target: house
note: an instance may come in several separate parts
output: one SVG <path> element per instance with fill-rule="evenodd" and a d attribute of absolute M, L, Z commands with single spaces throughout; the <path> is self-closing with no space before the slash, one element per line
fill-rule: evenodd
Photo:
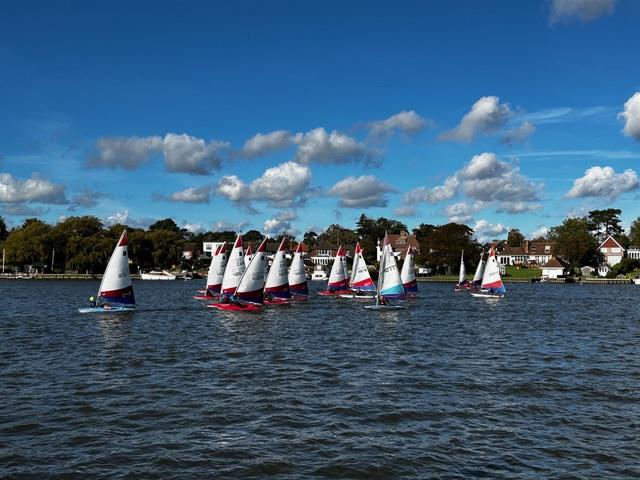
<path fill-rule="evenodd" d="M 408 246 L 411 246 L 415 253 L 420 253 L 420 246 L 416 236 L 405 231 L 401 231 L 400 234 L 389 234 L 388 236 L 394 255 L 397 258 L 404 259 Z M 382 253 L 382 240 L 379 238 L 376 248 L 376 258 L 379 263 Z"/>
<path fill-rule="evenodd" d="M 640 247 L 636 246 L 631 246 L 627 249 L 626 254 L 627 252 L 627 257 L 634 260 L 640 260 Z"/>
<path fill-rule="evenodd" d="M 597 267 L 598 276 L 602 277 L 606 277 L 609 272 L 611 271 L 611 267 L 608 264 L 604 263 L 600 265 Z"/>
<path fill-rule="evenodd" d="M 565 267 L 563 263 L 556 257 L 552 257 L 550 260 L 541 266 L 541 278 L 554 279 L 564 276 L 565 272 Z"/>
<path fill-rule="evenodd" d="M 590 266 L 584 266 L 580 268 L 582 276 L 589 277 L 593 275 L 596 271 L 596 269 Z"/>
<path fill-rule="evenodd" d="M 552 259 L 555 252 L 555 242 L 540 240 L 524 240 L 521 246 L 516 247 L 507 245 L 506 242 L 500 242 L 494 245 L 497 247 L 502 243 L 501 248 L 497 248 L 496 260 L 499 264 L 512 266 L 515 265 L 544 265 Z"/>
<path fill-rule="evenodd" d="M 625 249 L 614 237 L 610 235 L 604 240 L 598 248 L 598 252 L 600 253 L 603 258 L 603 263 L 608 265 L 609 267 L 613 267 L 621 261 L 625 253 Z"/>
<path fill-rule="evenodd" d="M 523 247 L 514 247 L 510 246 L 505 243 L 500 253 L 496 254 L 496 259 L 499 265 L 523 265 L 527 263 L 528 257 L 526 252 Z"/>
<path fill-rule="evenodd" d="M 323 265 L 325 266 L 330 264 L 337 253 L 338 247 L 327 240 L 322 240 L 311 249 L 311 253 L 310 257 L 313 264 L 316 265 Z"/>
<path fill-rule="evenodd" d="M 224 243 L 225 242 L 203 242 L 203 256 L 208 257 L 210 258 L 218 247 Z"/>

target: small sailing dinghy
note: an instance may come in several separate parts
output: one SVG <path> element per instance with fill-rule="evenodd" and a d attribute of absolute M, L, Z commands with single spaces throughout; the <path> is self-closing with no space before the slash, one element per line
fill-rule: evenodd
<path fill-rule="evenodd" d="M 234 244 L 234 246 L 227 260 L 227 264 L 223 276 L 220 295 L 232 295 L 235 291 L 246 269 L 244 260 L 244 256 L 242 236 L 238 234 Z"/>
<path fill-rule="evenodd" d="M 292 297 L 289 284 L 287 264 L 285 256 L 288 244 L 288 240 L 286 236 L 281 241 L 278 250 L 275 254 L 265 282 L 264 290 L 265 296 L 265 303 L 278 305 L 289 304 L 288 300 Z"/>
<path fill-rule="evenodd" d="M 474 275 L 472 282 L 472 286 L 471 288 L 476 290 L 480 289 L 484 272 L 485 265 L 484 258 L 484 251 L 482 251 L 480 259 L 476 269 Z"/>
<path fill-rule="evenodd" d="M 309 292 L 306 275 L 303 256 L 304 254 L 304 247 L 303 243 L 299 243 L 296 249 L 289 269 L 288 278 L 289 287 L 291 294 L 294 299 L 306 299 Z"/>
<path fill-rule="evenodd" d="M 194 295 L 194 299 L 205 300 L 211 300 L 217 298 L 221 291 L 222 284 L 225 268 L 227 263 L 226 250 L 226 242 L 224 242 L 217 247 L 212 258 L 208 272 L 207 279 L 207 285 L 202 295 Z"/>
<path fill-rule="evenodd" d="M 407 296 L 413 297 L 417 296 L 418 291 L 415 270 L 414 253 L 412 247 L 408 245 L 401 271 L 401 278 L 405 292 L 406 292 Z"/>
<path fill-rule="evenodd" d="M 127 244 L 128 240 L 127 230 L 124 230 L 116 245 L 103 276 L 97 295 L 97 300 L 94 306 L 79 309 L 79 313 L 117 313 L 132 312 L 135 307 L 135 301 L 130 273 L 128 259 L 129 261 Z"/>
<path fill-rule="evenodd" d="M 406 308 L 402 305 L 392 305 L 388 303 L 388 298 L 405 298 L 405 292 L 397 265 L 387 233 L 385 234 L 380 262 L 376 296 L 375 295 L 376 303 L 373 305 L 367 305 L 363 308 L 373 310 L 396 310 Z"/>
<path fill-rule="evenodd" d="M 260 245 L 253 256 L 251 262 L 244 272 L 233 294 L 234 295 L 224 296 L 221 302 L 206 305 L 209 307 L 225 311 L 258 312 L 262 310 L 264 299 L 265 271 L 266 267 L 266 243 L 267 239 L 265 238 Z"/>
<path fill-rule="evenodd" d="M 345 263 L 344 257 L 346 252 L 343 246 L 341 244 L 334 259 L 326 291 L 317 292 L 319 295 L 330 296 L 350 293 L 348 289 L 348 278 L 346 274 Z"/>
<path fill-rule="evenodd" d="M 466 268 L 464 262 L 464 249 L 461 255 L 459 275 L 458 283 L 455 285 L 454 290 L 456 292 L 466 291 L 469 287 L 469 283 L 466 277 Z"/>
<path fill-rule="evenodd" d="M 347 294 L 340 294 L 340 297 L 345 298 L 358 298 L 371 299 L 375 295 L 376 287 L 371 277 L 365 260 L 363 256 L 363 251 L 358 241 L 355 248 L 353 263 L 349 282 L 349 286 L 352 292 Z"/>
<path fill-rule="evenodd" d="M 506 291 L 499 272 L 499 267 L 496 259 L 494 247 L 491 247 L 484 271 L 480 291 L 478 292 L 472 292 L 473 297 L 496 298 L 504 297 Z"/>

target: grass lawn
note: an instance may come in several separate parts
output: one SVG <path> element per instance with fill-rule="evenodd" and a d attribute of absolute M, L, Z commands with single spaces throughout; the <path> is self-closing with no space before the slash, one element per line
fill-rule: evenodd
<path fill-rule="evenodd" d="M 506 269 L 507 276 L 513 278 L 523 278 L 527 279 L 534 278 L 539 278 L 541 275 L 541 269 L 537 268 L 519 268 L 515 266 L 507 266 Z"/>

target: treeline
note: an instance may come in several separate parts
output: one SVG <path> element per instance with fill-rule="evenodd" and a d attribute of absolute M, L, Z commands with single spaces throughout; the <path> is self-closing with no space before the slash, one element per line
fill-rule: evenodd
<path fill-rule="evenodd" d="M 180 227 L 171 219 L 159 220 L 145 229 L 133 228 L 123 225 L 104 226 L 98 218 L 91 216 L 70 217 L 52 226 L 36 218 L 29 218 L 20 226 L 8 232 L 4 220 L 0 216 L 0 242 L 6 253 L 6 264 L 22 269 L 27 265 L 43 265 L 55 272 L 72 271 L 98 273 L 104 270 L 117 239 L 124 228 L 129 230 L 129 249 L 131 261 L 142 269 L 165 268 L 199 269 L 206 267 L 206 262 L 197 260 L 204 241 L 234 241 L 236 233 L 231 231 L 194 233 Z M 359 241 L 364 249 L 367 262 L 374 265 L 376 258 L 376 243 L 386 232 L 398 233 L 404 230 L 414 234 L 420 245 L 420 252 L 415 259 L 418 265 L 429 267 L 436 273 L 445 273 L 457 270 L 461 253 L 464 249 L 467 268 L 475 268 L 482 246 L 474 237 L 474 230 L 465 224 L 452 223 L 437 225 L 423 223 L 410 231 L 404 223 L 383 217 L 375 219 L 362 214 L 353 229 L 333 224 L 320 234 L 310 231 L 293 241 L 304 241 L 310 248 L 326 239 L 333 244 L 352 245 Z M 640 245 L 640 217 L 632 223 L 629 235 L 625 235 L 621 223 L 619 209 L 593 210 L 583 217 L 567 218 L 563 223 L 550 229 L 546 239 L 556 242 L 556 253 L 573 266 L 599 265 L 597 247 L 606 236 L 613 235 L 625 246 Z M 519 246 L 525 238 L 516 228 L 508 233 L 507 244 Z M 242 233 L 245 241 L 256 242 L 265 238 L 259 231 L 250 230 Z M 185 250 L 195 251 L 195 259 L 185 259 L 182 255 Z M 271 239 L 278 242 L 285 233 Z"/>

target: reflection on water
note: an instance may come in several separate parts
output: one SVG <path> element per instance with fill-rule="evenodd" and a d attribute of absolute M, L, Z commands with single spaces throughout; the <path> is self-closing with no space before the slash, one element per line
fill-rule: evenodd
<path fill-rule="evenodd" d="M 273 307 L 253 316 L 211 310 L 191 297 L 197 282 L 135 282 L 138 311 L 124 315 L 78 315 L 76 310 L 97 286 L 90 282 L 34 282 L 0 282 L 3 307 L 0 328 L 0 477 L 63 478 L 127 477 L 154 478 L 408 478 L 639 478 L 636 417 L 640 414 L 640 321 L 637 311 L 638 286 L 513 284 L 504 299 L 483 299 L 453 292 L 449 284 L 421 284 L 421 298 L 406 302 L 407 310 L 369 312 L 362 301 L 316 296 L 288 307 Z M 46 308 L 34 308 L 32 298 L 47 299 Z"/>

